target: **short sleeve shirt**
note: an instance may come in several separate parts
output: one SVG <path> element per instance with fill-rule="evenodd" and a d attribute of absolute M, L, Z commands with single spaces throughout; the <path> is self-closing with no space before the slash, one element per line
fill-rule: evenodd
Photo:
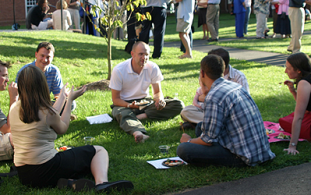
<path fill-rule="evenodd" d="M 7 118 L 4 113 L 3 113 L 1 109 L 0 110 L 0 128 L 5 124 L 7 123 Z"/>
<path fill-rule="evenodd" d="M 135 73 L 132 68 L 131 62 L 133 58 L 131 58 L 119 64 L 113 69 L 109 86 L 110 88 L 115 90 L 120 91 L 120 98 L 125 101 L 130 100 L 140 99 L 149 96 L 149 88 L 150 84 L 155 84 L 163 80 L 163 76 L 157 64 L 150 61 L 147 62 L 144 67 L 140 74 Z"/>
<path fill-rule="evenodd" d="M 49 89 L 50 93 L 52 92 L 54 95 L 59 94 L 61 89 L 62 89 L 63 85 L 62 78 L 59 70 L 55 65 L 51 64 L 50 64 L 46 67 L 46 71 L 44 73 L 47 80 L 47 82 Z M 18 77 L 21 71 L 25 68 L 31 65 L 34 66 L 36 61 L 33 62 L 22 67 L 18 72 L 16 78 L 16 82 L 15 80 L 16 84 L 18 80 Z"/>

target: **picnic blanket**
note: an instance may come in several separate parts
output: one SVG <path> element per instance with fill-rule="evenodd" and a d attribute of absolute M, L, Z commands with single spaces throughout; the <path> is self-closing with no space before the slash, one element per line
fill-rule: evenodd
<path fill-rule="evenodd" d="M 267 121 L 264 121 L 264 124 L 268 138 L 268 140 L 271 144 L 273 142 L 286 141 L 290 141 L 291 134 L 287 132 L 284 131 L 279 124 L 280 123 L 275 123 Z M 283 134 L 290 137 L 288 138 L 290 139 L 283 139 L 277 138 L 281 132 Z M 305 139 L 299 139 L 299 141 L 305 141 Z"/>

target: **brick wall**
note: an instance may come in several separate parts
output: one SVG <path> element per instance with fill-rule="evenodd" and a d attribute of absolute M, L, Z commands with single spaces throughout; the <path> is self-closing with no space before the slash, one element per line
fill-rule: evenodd
<path fill-rule="evenodd" d="M 14 23 L 13 6 L 13 0 L 0 0 L 0 26 L 11 25 Z M 15 21 L 20 24 L 25 24 L 26 15 L 25 12 L 25 1 L 27 0 L 14 0 L 15 2 Z M 49 0 L 49 4 L 54 5 L 56 5 L 57 0 Z M 53 9 L 52 7 L 49 12 L 51 12 L 55 11 L 54 7 Z"/>

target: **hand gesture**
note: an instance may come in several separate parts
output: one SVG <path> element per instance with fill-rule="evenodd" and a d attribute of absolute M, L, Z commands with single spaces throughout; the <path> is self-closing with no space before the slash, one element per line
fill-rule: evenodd
<path fill-rule="evenodd" d="M 17 99 L 18 95 L 18 91 L 17 84 L 15 82 L 11 82 L 8 87 L 9 97 L 10 95 L 10 101 L 11 101 L 15 102 Z"/>
<path fill-rule="evenodd" d="M 85 90 L 86 92 L 87 87 L 84 85 L 83 87 L 76 91 L 74 91 L 74 87 L 73 85 L 68 95 L 68 99 L 72 100 L 72 101 L 84 94 Z"/>
<path fill-rule="evenodd" d="M 161 110 L 166 106 L 166 102 L 162 99 L 157 99 L 155 103 L 155 106 L 157 110 Z"/>
<path fill-rule="evenodd" d="M 180 141 L 181 143 L 188 142 L 189 139 L 190 141 L 191 137 L 192 136 L 187 135 L 189 134 L 183 133 L 181 138 Z"/>
<path fill-rule="evenodd" d="M 295 149 L 297 148 L 294 146 L 289 146 L 289 148 L 283 150 L 288 152 L 287 153 L 287 154 L 291 154 L 294 155 L 299 154 L 299 151 Z"/>

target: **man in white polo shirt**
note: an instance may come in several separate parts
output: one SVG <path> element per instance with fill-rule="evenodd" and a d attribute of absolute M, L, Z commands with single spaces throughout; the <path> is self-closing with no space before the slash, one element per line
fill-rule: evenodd
<path fill-rule="evenodd" d="M 136 142 L 139 143 L 149 138 L 145 128 L 139 120 L 147 118 L 161 120 L 173 117 L 179 114 L 184 105 L 182 101 L 173 99 L 164 99 L 161 89 L 161 82 L 163 78 L 162 74 L 157 64 L 150 61 L 149 60 L 150 47 L 145 43 L 139 41 L 134 44 L 131 52 L 132 58 L 129 59 L 119 64 L 113 69 L 109 87 L 111 88 L 113 105 L 112 106 L 112 115 L 118 122 L 124 131 L 134 136 Z M 141 101 L 153 103 L 144 107 L 137 104 Z M 149 86 L 152 85 L 153 91 L 153 100 L 149 95 Z"/>

